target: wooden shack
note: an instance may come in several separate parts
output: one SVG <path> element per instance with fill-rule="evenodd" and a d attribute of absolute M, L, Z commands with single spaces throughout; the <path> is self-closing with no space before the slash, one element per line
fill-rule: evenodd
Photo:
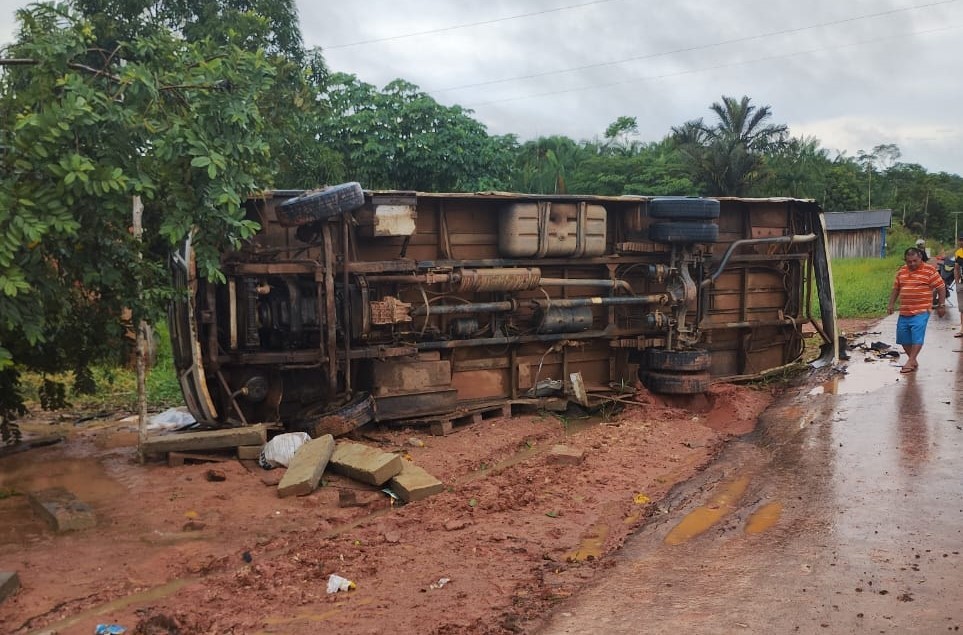
<path fill-rule="evenodd" d="M 825 213 L 825 224 L 828 235 L 828 245 L 831 258 L 885 257 L 887 245 L 887 230 L 892 224 L 892 210 L 888 209 L 872 210 Z"/>

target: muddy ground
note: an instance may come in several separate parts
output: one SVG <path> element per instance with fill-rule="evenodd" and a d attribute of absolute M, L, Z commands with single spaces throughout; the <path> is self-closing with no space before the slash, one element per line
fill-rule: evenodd
<path fill-rule="evenodd" d="M 655 513 L 668 491 L 706 466 L 730 438 L 752 431 L 757 417 L 775 397 L 779 387 L 718 384 L 705 396 L 665 399 L 641 389 L 626 397 L 623 412 L 586 418 L 534 413 L 456 427 L 449 436 L 431 436 L 425 428 L 362 428 L 356 440 L 406 457 L 445 483 L 446 491 L 422 501 L 399 506 L 377 489 L 327 472 L 321 488 L 304 497 L 278 499 L 275 485 L 283 469 L 268 471 L 235 460 L 170 467 L 159 460 L 141 466 L 136 457 L 136 426 L 122 415 L 90 420 L 71 412 L 38 414 L 23 423 L 28 435 L 64 434 L 64 442 L 0 457 L 0 571 L 17 571 L 22 589 L 0 604 L 0 633 L 93 633 L 98 624 L 119 624 L 130 633 L 340 633 L 510 633 L 527 631 L 560 600 L 591 583 L 626 537 Z M 93 507 L 99 523 L 94 529 L 55 535 L 30 508 L 26 492 L 62 485 Z M 549 462 L 549 449 L 560 443 L 585 452 L 580 464 L 562 465 Z M 355 589 L 328 595 L 325 586 L 331 573 L 354 581 Z M 851 322 L 842 331 L 865 329 L 866 322 Z M 225 480 L 209 480 L 211 469 L 219 471 Z"/>

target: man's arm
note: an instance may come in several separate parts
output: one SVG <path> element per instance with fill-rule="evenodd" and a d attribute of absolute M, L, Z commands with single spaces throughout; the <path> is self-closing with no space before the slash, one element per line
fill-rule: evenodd
<path fill-rule="evenodd" d="M 893 313 L 895 305 L 896 300 L 899 295 L 899 288 L 898 284 L 894 284 L 888 303 L 887 308 L 887 313 L 889 314 Z"/>

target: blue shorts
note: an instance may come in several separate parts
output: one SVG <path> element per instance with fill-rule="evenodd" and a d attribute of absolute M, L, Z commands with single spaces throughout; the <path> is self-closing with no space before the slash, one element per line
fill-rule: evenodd
<path fill-rule="evenodd" d="M 900 315 L 898 319 L 896 333 L 896 342 L 900 345 L 922 345 L 924 341 L 925 332 L 930 313 L 927 311 L 911 316 L 906 316 Z"/>

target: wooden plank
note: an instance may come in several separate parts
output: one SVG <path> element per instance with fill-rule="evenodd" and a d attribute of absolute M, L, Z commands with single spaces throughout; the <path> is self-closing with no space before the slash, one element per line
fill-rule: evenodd
<path fill-rule="evenodd" d="M 195 432 L 182 432 L 148 437 L 144 443 L 143 452 L 147 454 L 160 454 L 179 451 L 192 451 L 225 448 L 233 448 L 246 445 L 263 445 L 266 441 L 267 427 L 264 423 L 245 427 Z"/>

